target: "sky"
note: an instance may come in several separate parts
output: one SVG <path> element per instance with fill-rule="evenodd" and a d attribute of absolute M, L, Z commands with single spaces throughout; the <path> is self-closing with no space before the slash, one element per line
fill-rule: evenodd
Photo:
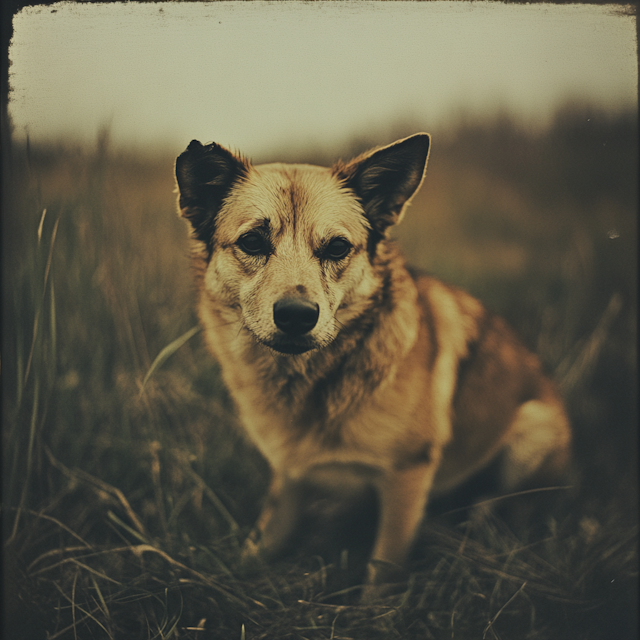
<path fill-rule="evenodd" d="M 460 113 L 482 116 L 507 109 L 532 126 L 543 126 L 566 100 L 587 100 L 604 109 L 637 108 L 637 64 L 635 18 L 613 5 L 524 5 L 493 2 L 355 2 L 267 2 L 59 4 L 24 8 L 14 18 L 14 34 L 10 47 L 10 111 L 16 139 L 40 141 L 68 140 L 94 143 L 100 129 L 109 126 L 114 145 L 182 150 L 192 138 L 228 145 L 256 158 L 274 148 L 332 147 L 353 136 L 377 137 L 399 122 L 414 121 L 434 130 L 452 123 Z"/>

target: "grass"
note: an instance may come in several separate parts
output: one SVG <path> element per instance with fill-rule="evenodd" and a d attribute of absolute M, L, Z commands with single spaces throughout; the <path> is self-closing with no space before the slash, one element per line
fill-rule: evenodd
<path fill-rule="evenodd" d="M 268 467 L 241 434 L 217 369 L 197 333 L 185 227 L 175 214 L 171 158 L 113 151 L 104 133 L 95 149 L 58 147 L 15 148 L 3 222 L 3 491 L 5 638 L 101 638 L 284 639 L 469 638 L 588 639 L 637 637 L 636 293 L 637 133 L 636 114 L 605 115 L 586 106 L 568 105 L 545 132 L 532 132 L 503 116 L 484 122 L 462 122 L 443 133 L 436 130 L 427 181 L 396 235 L 412 262 L 472 291 L 510 320 L 563 384 L 576 433 L 575 447 L 580 481 L 574 490 L 558 489 L 548 510 L 534 512 L 535 527 L 514 533 L 494 511 L 436 506 L 420 533 L 407 583 L 395 594 L 366 607 L 356 603 L 370 536 L 363 525 L 371 512 L 351 516 L 325 505 L 311 514 L 310 532 L 318 531 L 317 520 L 338 531 L 352 530 L 351 539 L 332 548 L 324 536 L 310 536 L 297 555 L 275 566 L 241 566 L 238 550 L 258 513 L 268 477 Z M 386 139 L 345 143 L 344 156 Z M 423 129 L 421 123 L 388 139 Z"/>

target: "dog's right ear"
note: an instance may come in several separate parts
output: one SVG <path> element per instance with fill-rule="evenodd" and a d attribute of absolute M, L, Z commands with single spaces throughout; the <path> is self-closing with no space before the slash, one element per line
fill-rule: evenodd
<path fill-rule="evenodd" d="M 203 145 L 198 140 L 192 140 L 187 149 L 176 159 L 176 177 L 179 190 L 179 206 L 181 215 L 191 222 L 196 238 L 206 243 L 210 250 L 215 226 L 215 217 L 231 187 L 236 181 L 246 176 L 250 166 L 249 162 L 215 143 Z"/>

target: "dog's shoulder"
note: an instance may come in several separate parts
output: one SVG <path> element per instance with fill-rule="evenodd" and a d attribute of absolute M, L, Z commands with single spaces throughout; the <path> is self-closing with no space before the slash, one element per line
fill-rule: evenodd
<path fill-rule="evenodd" d="M 409 266 L 407 268 L 416 287 L 418 294 L 417 300 L 420 310 L 423 324 L 426 324 L 438 346 L 438 352 L 452 348 L 461 357 L 466 353 L 468 345 L 478 339 L 483 325 L 491 315 L 480 301 L 464 290 L 441 280 L 425 271 Z"/>

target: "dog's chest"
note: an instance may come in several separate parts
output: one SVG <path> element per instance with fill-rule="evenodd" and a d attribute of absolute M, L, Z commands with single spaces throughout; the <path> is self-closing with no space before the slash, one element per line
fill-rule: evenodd
<path fill-rule="evenodd" d="M 424 423 L 420 394 L 408 394 L 406 386 L 389 379 L 370 392 L 355 397 L 346 389 L 322 396 L 322 404 L 309 393 L 296 403 L 286 396 L 278 397 L 273 388 L 270 395 L 259 384 L 237 387 L 232 392 L 236 400 L 240 417 L 249 436 L 275 469 L 284 470 L 288 475 L 301 476 L 311 467 L 329 463 L 357 463 L 381 469 L 390 469 L 413 448 L 430 437 Z"/>

